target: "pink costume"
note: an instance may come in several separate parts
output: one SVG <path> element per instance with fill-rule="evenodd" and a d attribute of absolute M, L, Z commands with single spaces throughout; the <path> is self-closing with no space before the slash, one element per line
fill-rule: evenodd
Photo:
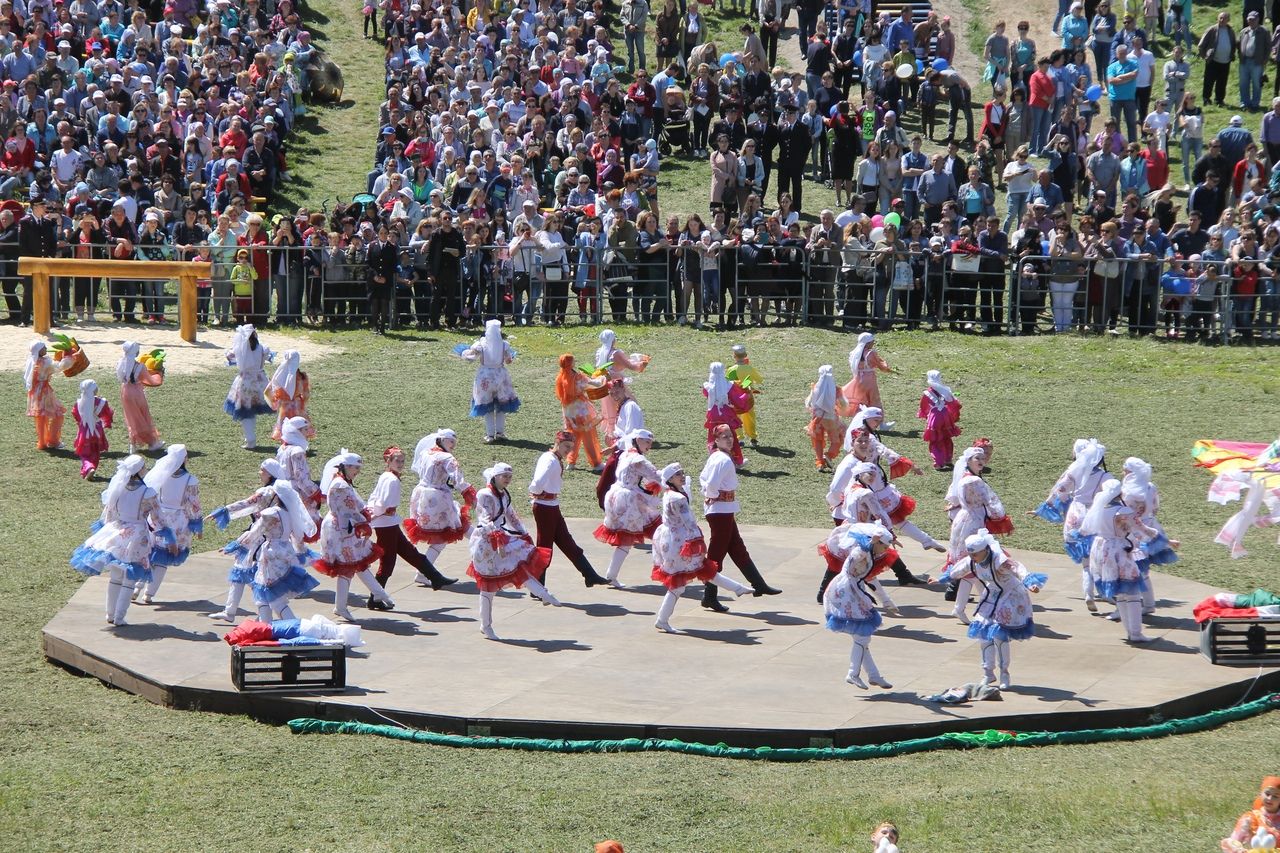
<path fill-rule="evenodd" d="M 721 424 L 727 425 L 734 434 L 733 446 L 729 454 L 736 466 L 741 466 L 744 461 L 742 450 L 736 435 L 742 424 L 739 413 L 749 410 L 753 401 L 750 393 L 726 379 L 724 365 L 720 362 L 711 362 L 708 379 L 703 385 L 702 392 L 707 399 L 707 410 L 705 422 L 708 452 L 714 450 L 714 429 Z"/>
<path fill-rule="evenodd" d="M 283 431 L 284 423 L 291 418 L 300 417 L 307 420 L 306 426 L 302 430 L 302 434 L 309 440 L 315 438 L 315 430 L 309 419 L 307 412 L 307 405 L 310 395 L 309 379 L 306 373 L 298 369 L 300 356 L 296 350 L 287 350 L 282 355 L 281 363 L 274 372 L 266 388 L 265 394 L 268 404 L 277 412 L 277 419 L 272 432 L 272 439 L 278 442 L 283 441 Z"/>
<path fill-rule="evenodd" d="M 849 363 L 853 378 L 842 388 L 844 409 L 838 413 L 842 416 L 849 417 L 857 413 L 860 406 L 882 408 L 876 375 L 876 370 L 890 373 L 890 368 L 874 347 L 874 338 L 871 333 L 865 332 L 859 335 L 857 346 L 850 352 Z"/>
<path fill-rule="evenodd" d="M 935 468 L 940 469 L 953 463 L 954 456 L 953 438 L 960 435 L 962 431 L 958 425 L 961 405 L 948 386 L 943 383 L 939 371 L 932 370 L 927 373 L 927 388 L 922 395 L 917 417 L 925 420 L 925 429 L 922 437 L 928 445 Z"/>
<path fill-rule="evenodd" d="M 602 344 L 595 352 L 595 366 L 597 373 L 603 369 L 610 382 L 624 377 L 624 371 L 644 372 L 650 360 L 649 356 L 640 354 L 628 354 L 615 347 L 616 335 L 612 330 L 606 329 L 601 332 L 599 338 Z M 607 396 L 601 400 L 601 422 L 606 444 L 612 443 L 615 438 L 615 429 L 621 402 Z M 634 394 L 628 385 L 625 398 L 630 399 L 634 398 Z"/>
<path fill-rule="evenodd" d="M 66 358 L 57 367 L 48 356 L 44 340 L 32 340 L 24 371 L 24 382 L 28 398 L 27 415 L 35 419 L 36 439 L 36 450 L 52 449 L 61 446 L 61 432 L 65 411 L 53 390 L 50 381 L 55 372 L 72 367 L 72 361 Z"/>
<path fill-rule="evenodd" d="M 138 448 L 155 449 L 163 445 L 150 413 L 144 390 L 145 384 L 158 384 L 157 376 L 137 361 L 140 347 L 137 342 L 127 341 L 122 345 L 123 353 L 116 369 L 117 378 L 121 384 L 121 404 L 129 435 L 129 444 Z"/>
<path fill-rule="evenodd" d="M 72 413 L 78 425 L 74 447 L 77 454 L 82 461 L 81 476 L 87 479 L 95 472 L 100 463 L 101 455 L 107 451 L 108 443 L 105 430 L 113 425 L 113 411 L 105 399 L 96 395 L 98 385 L 92 380 L 86 379 L 81 382 L 81 392 Z"/>

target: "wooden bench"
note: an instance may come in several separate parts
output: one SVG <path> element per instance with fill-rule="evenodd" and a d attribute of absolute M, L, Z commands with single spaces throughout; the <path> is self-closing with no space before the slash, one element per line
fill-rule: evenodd
<path fill-rule="evenodd" d="M 47 334 L 52 326 L 50 277 L 74 277 L 140 280 L 162 280 L 177 279 L 180 283 L 178 298 L 181 338 L 190 343 L 196 342 L 197 318 L 197 280 L 211 278 L 211 263 L 206 261 L 171 261 L 109 260 L 21 257 L 18 264 L 18 274 L 31 277 L 33 292 L 33 323 L 36 334 Z"/>

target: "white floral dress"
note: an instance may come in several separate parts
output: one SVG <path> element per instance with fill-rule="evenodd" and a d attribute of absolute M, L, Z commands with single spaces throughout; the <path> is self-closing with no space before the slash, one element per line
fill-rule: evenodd
<path fill-rule="evenodd" d="M 669 488 L 662 495 L 661 523 L 653 535 L 653 567 L 651 578 L 660 582 L 670 590 L 678 590 L 695 581 L 710 582 L 720 570 L 718 563 L 706 558 L 706 544 L 701 530 L 691 509 L 688 495 L 680 490 Z"/>
<path fill-rule="evenodd" d="M 260 344 L 256 349 L 248 350 L 243 363 L 237 363 L 232 355 L 228 353 L 228 362 L 238 370 L 224 404 L 224 411 L 235 420 L 244 420 L 274 413 L 264 395 L 269 381 L 264 366 L 270 354 L 267 348 Z"/>
<path fill-rule="evenodd" d="M 856 545 L 849 548 L 840 572 L 826 588 L 823 598 L 823 605 L 827 628 L 832 631 L 854 635 L 869 636 L 880 626 L 882 619 L 867 584 L 873 569 L 873 561 L 869 552 Z"/>
<path fill-rule="evenodd" d="M 328 511 L 322 523 L 320 536 L 321 556 L 314 564 L 315 570 L 327 576 L 349 578 L 366 569 L 381 557 L 383 549 L 371 539 L 372 531 L 365 513 L 365 504 L 351 484 L 336 476 L 330 485 L 327 497 Z"/>
<path fill-rule="evenodd" d="M 182 564 L 187 559 L 193 536 L 203 532 L 203 517 L 199 494 L 198 479 L 183 469 L 161 486 L 158 496 L 158 507 L 154 516 L 156 527 L 153 533 L 151 560 L 152 566 L 174 566 Z"/>
<path fill-rule="evenodd" d="M 477 493 L 474 487 L 467 483 L 460 466 L 454 456 L 440 448 L 430 450 L 425 473 L 411 493 L 409 515 L 404 522 L 404 529 L 411 542 L 441 545 L 459 541 L 466 536 L 471 527 L 470 508 L 475 502 Z M 461 505 L 453 498 L 456 492 L 464 499 Z"/>
<path fill-rule="evenodd" d="M 1044 575 L 1030 573 L 1023 565 L 1006 554 L 996 564 L 995 551 L 991 551 L 986 562 L 976 562 L 967 555 L 952 568 L 950 576 L 953 580 L 975 579 L 982 585 L 984 590 L 968 630 L 969 638 L 990 641 L 1024 640 L 1030 638 L 1034 632 L 1031 600 L 1028 587 L 1042 587 L 1046 579 Z"/>
<path fill-rule="evenodd" d="M 506 587 L 520 587 L 530 578 L 537 579 L 550 563 L 552 554 L 551 548 L 537 548 L 515 510 L 509 492 L 498 492 L 487 486 L 476 493 L 476 521 L 470 532 L 469 545 L 471 561 L 466 573 L 474 579 L 482 592 L 495 592 Z"/>
<path fill-rule="evenodd" d="M 105 507 L 99 520 L 91 526 L 92 534 L 73 554 L 70 563 L 78 571 L 89 576 L 95 576 L 114 567 L 122 568 L 130 582 L 151 581 L 150 561 L 152 542 L 149 522 L 154 520 L 159 505 L 156 493 L 153 489 L 140 484 L 135 487 L 123 489 L 114 505 Z"/>
<path fill-rule="evenodd" d="M 594 532 L 595 538 L 604 543 L 615 546 L 629 546 L 641 543 L 652 536 L 661 522 L 662 510 L 658 490 L 659 474 L 651 462 L 637 450 L 631 449 L 622 454 L 618 462 L 615 481 L 606 494 L 604 502 L 604 519 Z"/>

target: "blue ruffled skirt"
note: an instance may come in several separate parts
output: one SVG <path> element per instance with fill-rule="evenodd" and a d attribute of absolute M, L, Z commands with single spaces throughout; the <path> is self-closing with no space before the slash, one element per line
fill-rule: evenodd
<path fill-rule="evenodd" d="M 521 403 L 518 398 L 514 398 L 504 401 L 492 401 L 482 404 L 473 403 L 470 412 L 470 417 L 483 417 L 494 412 L 500 412 L 506 414 L 512 414 L 519 410 Z"/>
<path fill-rule="evenodd" d="M 870 636 L 882 625 L 882 617 L 879 611 L 873 610 L 868 617 L 861 619 L 849 619 L 830 615 L 826 616 L 826 627 L 831 631 L 853 635 Z"/>
<path fill-rule="evenodd" d="M 152 576 L 150 569 L 138 563 L 121 561 L 108 551 L 87 547 L 82 545 L 75 550 L 70 559 L 70 565 L 77 571 L 87 576 L 96 576 L 115 567 L 121 568 L 130 582 L 151 582 Z"/>
<path fill-rule="evenodd" d="M 1056 498 L 1044 502 L 1035 510 L 1035 514 L 1039 517 L 1047 521 L 1054 523 L 1064 523 L 1065 517 L 1068 506 L 1067 502 Z"/>
<path fill-rule="evenodd" d="M 1127 595 L 1138 596 L 1148 589 L 1149 585 L 1145 576 L 1132 580 L 1109 580 L 1105 581 L 1095 580 L 1095 588 L 1098 596 L 1108 599 L 1115 599 L 1117 595 Z"/>
<path fill-rule="evenodd" d="M 287 600 L 306 594 L 319 586 L 319 582 L 306 571 L 301 565 L 295 565 L 281 578 L 275 583 L 269 586 L 265 586 L 253 581 L 251 585 L 255 603 L 259 605 L 268 605 L 283 598 Z"/>
<path fill-rule="evenodd" d="M 160 566 L 172 567 L 183 564 L 188 558 L 190 554 L 190 549 L 181 549 L 176 554 L 169 551 L 167 547 L 153 547 L 150 557 L 150 561 L 153 567 Z"/>
<path fill-rule="evenodd" d="M 1074 538 L 1070 540 L 1064 541 L 1064 551 L 1075 563 L 1081 564 L 1089 555 L 1094 538 L 1093 535 L 1076 534 Z"/>
<path fill-rule="evenodd" d="M 1014 627 L 1004 626 L 997 622 L 986 620 L 979 617 L 974 619 L 969 626 L 967 633 L 969 638 L 987 642 L 1025 640 L 1030 639 L 1034 634 L 1034 621 L 1030 619 L 1022 625 Z"/>
<path fill-rule="evenodd" d="M 251 419 L 260 416 L 274 414 L 273 409 L 264 401 L 256 402 L 249 406 L 238 406 L 229 399 L 224 401 L 224 412 L 235 420 L 239 421 Z"/>

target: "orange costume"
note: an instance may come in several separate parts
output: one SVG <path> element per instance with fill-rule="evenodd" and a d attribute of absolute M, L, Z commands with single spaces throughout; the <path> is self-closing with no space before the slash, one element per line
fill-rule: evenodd
<path fill-rule="evenodd" d="M 818 380 L 814 383 L 805 403 L 811 419 L 805 430 L 811 440 L 815 457 L 815 465 L 820 470 L 830 470 L 832 462 L 839 459 L 845 428 L 837 413 L 843 402 L 842 392 L 836 386 L 831 365 L 821 365 Z"/>
<path fill-rule="evenodd" d="M 287 350 L 282 355 L 281 364 L 276 368 L 266 389 L 267 402 L 277 413 L 277 419 L 272 432 L 273 441 L 283 442 L 282 431 L 285 421 L 293 417 L 302 417 L 307 419 L 307 427 L 301 432 L 308 440 L 315 439 L 315 430 L 309 419 L 306 408 L 310 395 L 309 379 L 306 373 L 298 368 L 300 356 L 297 350 Z"/>
<path fill-rule="evenodd" d="M 639 373 L 645 370 L 650 360 L 649 355 L 635 354 L 628 355 L 616 347 L 616 335 L 611 329 L 601 331 L 599 338 L 602 345 L 595 352 L 595 373 L 604 375 L 610 380 L 623 379 L 623 371 L 628 370 Z M 615 438 L 614 431 L 622 403 L 608 396 L 601 400 L 601 416 L 606 442 L 612 443 Z M 626 399 L 634 399 L 634 394 L 628 385 L 626 391 Z"/>
<path fill-rule="evenodd" d="M 602 463 L 597 426 L 601 420 L 588 395 L 589 389 L 602 389 L 608 380 L 606 376 L 589 376 L 576 369 L 574 357 L 566 353 L 559 357 L 559 372 L 556 379 L 556 394 L 563 408 L 564 428 L 574 434 L 574 445 L 564 461 L 571 466 L 576 464 L 580 447 L 584 450 L 588 460 L 593 469 L 601 468 Z"/>
<path fill-rule="evenodd" d="M 1261 834 L 1270 835 L 1274 842 L 1280 840 L 1280 776 L 1267 776 L 1262 781 L 1259 795 L 1254 801 L 1252 810 L 1245 813 L 1239 818 L 1231 835 L 1221 841 L 1220 848 L 1225 853 L 1238 853 L 1250 850 L 1254 845 L 1250 843 Z"/>
<path fill-rule="evenodd" d="M 837 412 L 843 417 L 850 417 L 858 412 L 860 406 L 882 408 L 876 375 L 876 370 L 892 372 L 875 348 L 873 334 L 866 332 L 859 335 L 857 346 L 850 352 L 849 361 L 852 377 L 842 388 L 843 398 L 843 408 Z"/>
<path fill-rule="evenodd" d="M 28 397 L 27 415 L 35 419 L 36 450 L 56 449 L 62 447 L 61 434 L 65 411 L 52 388 L 51 379 L 56 372 L 72 367 L 72 359 L 65 359 L 57 365 L 49 358 L 44 341 L 36 339 L 30 344 L 29 353 L 24 370 L 24 383 Z"/>

